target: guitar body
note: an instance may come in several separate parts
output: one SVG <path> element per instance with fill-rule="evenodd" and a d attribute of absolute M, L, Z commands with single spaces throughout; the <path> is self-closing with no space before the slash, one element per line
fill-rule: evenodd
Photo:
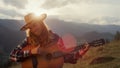
<path fill-rule="evenodd" d="M 38 63 L 37 68 L 62 68 L 62 67 L 64 63 L 64 58 L 62 57 L 51 59 L 47 59 L 43 57 L 40 56 L 42 55 L 35 55 L 37 58 Z M 60 51 L 59 47 L 58 49 L 58 44 L 53 44 L 55 45 L 52 45 L 48 47 L 40 47 L 40 51 L 44 53 L 51 53 L 52 55 L 53 52 Z M 25 61 L 22 62 L 22 68 L 33 68 L 32 57 L 27 58 Z M 35 46 L 29 45 L 24 48 L 22 49 L 25 50 L 29 50 L 35 48 Z"/>
<path fill-rule="evenodd" d="M 22 68 L 32 68 L 33 66 L 32 61 L 32 57 L 30 57 L 26 59 L 22 62 L 21 61 Z M 29 45 L 28 45 L 22 49 L 23 51 L 26 50 L 30 50 L 34 48 L 35 48 L 35 46 Z"/>
<path fill-rule="evenodd" d="M 41 51 L 40 55 L 35 55 L 35 57 L 36 57 L 38 62 L 37 67 L 38 68 L 62 68 L 64 63 L 64 56 L 68 54 L 76 52 L 77 51 L 78 51 L 84 47 L 84 45 L 80 45 L 75 47 L 74 48 L 70 53 L 68 52 L 69 53 L 64 53 L 64 52 L 60 50 L 62 49 L 59 48 L 59 44 L 57 43 L 58 41 L 52 44 L 53 45 L 49 44 L 52 46 L 44 47 L 40 47 L 40 53 Z M 26 60 L 25 60 L 20 64 L 22 64 L 22 68 L 33 68 L 33 66 L 32 57 L 28 57 L 30 58 L 26 58 Z M 94 47 L 98 46 L 103 45 L 106 43 L 104 39 L 98 39 L 100 40 L 95 40 L 89 43 L 90 46 Z M 36 47 L 37 46 L 29 45 L 27 46 L 22 49 L 23 51 L 26 50 L 30 50 Z M 54 55 L 56 54 L 55 51 L 56 53 L 57 51 L 57 55 L 54 59 Z M 63 52 L 62 54 L 58 54 L 58 52 Z M 52 57 L 51 59 L 51 55 L 52 53 Z"/>

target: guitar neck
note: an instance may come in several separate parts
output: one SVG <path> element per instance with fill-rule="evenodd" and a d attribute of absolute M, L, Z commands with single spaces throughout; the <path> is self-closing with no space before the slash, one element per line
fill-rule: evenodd
<path fill-rule="evenodd" d="M 73 53 L 78 51 L 84 47 L 84 45 L 80 45 L 73 48 L 75 49 L 73 50 L 68 53 L 69 52 L 65 53 L 61 52 L 62 51 L 54 52 L 54 53 L 52 57 L 55 58 L 62 57 L 69 54 L 73 54 Z"/>
<path fill-rule="evenodd" d="M 80 50 L 85 48 L 84 44 L 82 44 L 77 46 L 76 46 L 72 52 L 76 52 Z M 91 46 L 92 44 L 91 43 L 87 43 Z"/>
<path fill-rule="evenodd" d="M 55 51 L 52 55 L 52 58 L 56 58 L 64 56 L 68 54 L 71 54 L 85 48 L 85 46 L 84 45 L 86 44 L 82 44 L 80 45 L 79 45 L 73 48 L 75 49 L 73 50 L 68 53 L 64 53 L 60 51 L 56 52 Z M 95 47 L 103 45 L 106 43 L 104 39 L 98 39 L 100 40 L 95 40 L 87 44 L 89 44 L 89 46 Z"/>
<path fill-rule="evenodd" d="M 107 42 L 103 39 L 98 39 L 100 40 L 95 40 L 91 42 L 87 43 L 89 44 L 89 46 L 95 47 L 100 46 L 105 44 Z M 82 44 L 77 46 L 76 46 L 74 50 L 71 52 L 75 52 L 85 48 L 84 44 Z"/>

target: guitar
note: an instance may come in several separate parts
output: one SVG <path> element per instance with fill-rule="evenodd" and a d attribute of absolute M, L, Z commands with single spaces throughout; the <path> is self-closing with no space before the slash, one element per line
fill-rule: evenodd
<path fill-rule="evenodd" d="M 69 52 L 65 53 L 60 51 L 55 52 L 51 54 L 50 53 L 46 53 L 46 57 L 44 54 L 44 58 L 48 60 L 61 57 L 66 55 L 69 54 L 76 52 L 84 48 L 85 48 L 84 44 L 80 44 L 82 45 L 79 45 L 75 47 L 74 48 L 73 50 L 68 53 Z M 93 41 L 88 43 L 90 47 L 96 47 L 101 46 L 107 43 L 108 42 L 104 39 L 97 39 L 99 40 L 95 40 Z"/>
<path fill-rule="evenodd" d="M 51 55 L 53 52 L 60 51 L 60 50 L 57 43 L 58 41 L 59 40 L 56 41 L 51 43 L 50 46 L 48 45 L 50 47 L 40 47 L 39 49 L 41 53 L 41 54 L 31 56 L 27 58 L 22 62 L 21 63 L 22 68 L 62 68 L 64 63 L 64 57 L 60 57 L 53 59 L 51 59 Z M 23 51 L 26 50 L 30 50 L 37 47 L 37 46 L 32 45 L 28 45 L 22 49 Z M 33 61 L 33 57 L 35 57 L 37 59 L 37 63 Z"/>
<path fill-rule="evenodd" d="M 40 47 L 40 53 L 41 54 L 35 55 L 37 59 L 38 62 L 37 67 L 38 68 L 59 68 L 57 67 L 61 68 L 62 68 L 62 67 L 64 63 L 64 58 L 63 57 L 68 54 L 76 52 L 85 47 L 84 44 L 79 45 L 75 47 L 74 48 L 72 51 L 65 53 L 60 50 L 58 46 L 59 46 L 57 43 L 57 41 L 55 44 L 51 46 L 46 48 Z M 91 47 L 95 47 L 100 46 L 105 44 L 107 42 L 103 39 L 97 39 L 99 40 L 95 40 L 93 41 L 88 43 Z M 28 58 L 24 61 L 22 63 L 22 68 L 33 68 L 32 58 L 30 57 Z M 28 46 L 22 49 L 25 50 L 29 50 L 36 47 L 31 45 L 29 46 Z"/>

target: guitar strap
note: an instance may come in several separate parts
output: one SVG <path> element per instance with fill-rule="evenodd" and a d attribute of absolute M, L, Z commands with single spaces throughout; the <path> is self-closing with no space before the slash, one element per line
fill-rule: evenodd
<path fill-rule="evenodd" d="M 38 63 L 37 58 L 36 56 L 32 56 L 32 60 L 33 68 L 37 68 Z"/>
<path fill-rule="evenodd" d="M 53 43 L 48 44 L 50 45 L 46 47 L 48 47 L 54 44 L 58 41 L 59 37 L 57 34 L 53 34 L 52 39 L 51 43 L 52 42 Z M 33 68 L 37 68 L 38 62 L 37 57 L 36 56 L 32 56 L 32 60 Z"/>
<path fill-rule="evenodd" d="M 56 43 L 57 43 L 57 42 L 59 38 L 59 36 L 55 34 L 53 34 L 53 37 L 51 42 L 53 42 L 48 44 L 50 45 L 46 47 L 48 47 Z M 33 68 L 37 68 L 38 62 L 37 57 L 36 56 L 32 56 L 32 60 Z M 55 52 L 53 57 L 55 58 L 59 56 L 62 56 L 62 53 L 60 52 Z"/>

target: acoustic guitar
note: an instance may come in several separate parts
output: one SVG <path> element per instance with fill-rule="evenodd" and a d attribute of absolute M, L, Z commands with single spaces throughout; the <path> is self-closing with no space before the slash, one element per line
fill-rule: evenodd
<path fill-rule="evenodd" d="M 54 58 L 56 59 L 51 59 L 51 54 L 57 51 L 61 51 L 60 50 L 58 46 L 60 45 L 57 44 L 59 39 L 57 36 L 52 42 L 47 45 L 47 47 L 40 47 L 39 49 L 39 53 L 41 54 L 31 56 L 27 58 L 22 62 L 21 61 L 22 68 L 62 68 L 64 61 L 64 57 Z M 22 49 L 23 51 L 26 50 L 30 50 L 37 47 L 37 46 L 32 45 L 28 45 Z"/>
<path fill-rule="evenodd" d="M 72 53 L 76 52 L 85 47 L 84 44 L 79 45 L 75 47 L 74 48 L 73 50 L 68 53 L 69 52 L 65 53 L 59 49 L 61 48 L 57 47 L 59 46 L 57 43 L 57 42 L 52 45 L 53 46 L 47 47 L 40 47 L 39 51 L 40 49 L 40 54 L 36 55 L 26 58 L 27 59 L 23 61 L 22 64 L 22 68 L 62 68 L 64 63 L 64 56 L 70 53 Z M 99 40 L 95 40 L 93 41 L 88 43 L 91 47 L 95 47 L 100 46 L 105 44 L 107 42 L 103 39 L 97 39 Z M 24 48 L 22 49 L 25 50 L 30 50 L 36 47 L 37 46 L 29 45 Z M 33 61 L 33 57 L 36 57 L 37 63 Z M 35 65 L 37 66 L 34 66 Z"/>

